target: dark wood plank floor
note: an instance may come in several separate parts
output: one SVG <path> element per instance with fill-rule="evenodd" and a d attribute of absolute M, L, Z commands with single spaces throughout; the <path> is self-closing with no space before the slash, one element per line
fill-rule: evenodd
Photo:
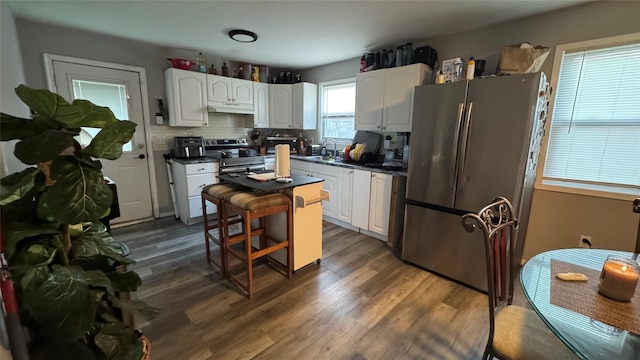
<path fill-rule="evenodd" d="M 475 291 L 410 265 L 403 264 L 382 241 L 324 222 L 323 227 L 323 256 L 321 265 L 313 264 L 300 270 L 289 280 L 266 265 L 259 265 L 254 271 L 255 299 L 250 300 L 205 262 L 202 224 L 186 226 L 171 217 L 113 230 L 114 238 L 131 246 L 131 256 L 139 262 L 131 267 L 141 275 L 144 284 L 137 294 L 138 298 L 162 309 L 162 313 L 150 323 L 138 320 L 137 325 L 151 341 L 152 359 L 458 359 L 480 359 L 487 336 L 488 316 L 486 296 Z M 519 292 L 516 304 L 526 303 Z"/>

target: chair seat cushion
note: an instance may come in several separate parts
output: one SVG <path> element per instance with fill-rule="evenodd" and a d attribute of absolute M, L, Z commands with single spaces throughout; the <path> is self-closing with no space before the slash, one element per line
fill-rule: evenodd
<path fill-rule="evenodd" d="M 237 191 L 224 194 L 222 199 L 236 207 L 251 211 L 255 211 L 288 204 L 290 200 L 287 196 L 278 193 L 272 194 L 260 195 L 259 193 L 247 191 Z"/>
<path fill-rule="evenodd" d="M 495 318 L 495 329 L 493 343 L 493 349 L 504 359 L 534 360 L 549 359 L 559 360 L 564 359 L 577 359 L 570 349 L 559 340 L 543 322 L 534 311 L 521 307 L 512 305 L 504 308 L 498 312 Z"/>
<path fill-rule="evenodd" d="M 209 185 L 203 188 L 203 192 L 207 193 L 215 198 L 220 199 L 226 194 L 236 191 L 240 190 L 241 188 L 240 186 L 232 184 L 212 184 L 214 185 Z"/>

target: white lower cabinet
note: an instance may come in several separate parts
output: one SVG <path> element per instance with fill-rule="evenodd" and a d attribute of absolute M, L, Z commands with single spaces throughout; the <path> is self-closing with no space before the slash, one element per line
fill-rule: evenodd
<path fill-rule="evenodd" d="M 173 162 L 172 169 L 175 195 L 177 204 L 178 212 L 176 215 L 183 222 L 188 225 L 202 220 L 203 210 L 202 212 L 201 192 L 204 187 L 218 182 L 218 162 L 190 164 L 184 164 Z M 207 206 L 207 214 L 213 214 L 217 212 L 215 205 L 209 203 Z"/>
<path fill-rule="evenodd" d="M 372 173 L 371 177 L 370 186 L 369 211 L 369 221 L 368 230 L 384 236 L 388 236 L 390 210 L 391 206 L 391 197 L 393 176 L 388 174 L 378 173 Z"/>
<path fill-rule="evenodd" d="M 323 216 L 328 217 L 380 235 L 384 237 L 388 237 L 393 179 L 392 175 L 382 173 L 307 162 L 298 160 L 291 160 L 291 174 L 297 174 L 311 176 L 324 179 L 323 189 L 330 192 L 331 196 L 329 201 L 323 202 Z"/>

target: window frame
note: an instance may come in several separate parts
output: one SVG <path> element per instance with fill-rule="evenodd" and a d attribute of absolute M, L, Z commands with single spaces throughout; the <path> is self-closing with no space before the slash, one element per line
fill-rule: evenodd
<path fill-rule="evenodd" d="M 610 37 L 557 45 L 555 51 L 550 82 L 551 87 L 554 91 L 549 103 L 548 116 L 545 126 L 545 135 L 542 142 L 534 189 L 541 190 L 620 200 L 632 200 L 640 196 L 640 189 L 626 187 L 586 184 L 578 181 L 572 182 L 554 183 L 553 180 L 544 178 L 544 171 L 552 120 L 554 109 L 555 98 L 563 56 L 568 52 L 573 52 L 598 49 L 625 45 L 640 42 L 640 32 Z"/>
<path fill-rule="evenodd" d="M 317 121 L 318 137 L 320 145 L 325 140 L 323 132 L 323 123 L 322 121 L 324 105 L 324 87 L 331 86 L 342 85 L 352 83 L 356 87 L 356 77 L 350 77 L 346 78 L 322 82 L 318 84 L 319 95 L 318 98 L 318 116 Z M 336 146 L 339 151 L 347 145 L 350 144 L 352 139 L 346 139 L 342 138 L 340 139 L 336 139 Z M 354 128 L 355 126 L 355 107 L 354 109 Z"/>

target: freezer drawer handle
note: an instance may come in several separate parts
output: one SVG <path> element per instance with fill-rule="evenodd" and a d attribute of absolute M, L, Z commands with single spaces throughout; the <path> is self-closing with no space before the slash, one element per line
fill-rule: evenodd
<path fill-rule="evenodd" d="M 462 122 L 462 117 L 464 110 L 464 103 L 459 103 L 458 111 L 457 115 L 456 126 L 454 133 L 453 143 L 452 148 L 452 155 L 450 169 L 450 189 L 455 187 L 457 162 L 456 164 L 458 152 L 460 135 L 459 134 Z"/>
<path fill-rule="evenodd" d="M 303 196 L 296 196 L 295 199 L 296 209 L 300 208 L 304 208 L 307 206 L 322 202 L 323 201 L 328 201 L 330 198 L 330 192 L 326 190 L 322 189 L 321 191 L 320 189 L 320 196 L 316 198 L 310 199 L 308 199 Z"/>
<path fill-rule="evenodd" d="M 459 173 L 459 178 L 462 180 L 459 183 L 458 190 L 462 190 L 466 182 L 465 178 L 468 158 L 467 153 L 469 142 L 471 127 L 471 123 L 473 107 L 473 102 L 470 102 L 467 114 L 466 119 L 465 125 L 463 133 L 463 141 L 461 151 L 461 157 Z"/>

